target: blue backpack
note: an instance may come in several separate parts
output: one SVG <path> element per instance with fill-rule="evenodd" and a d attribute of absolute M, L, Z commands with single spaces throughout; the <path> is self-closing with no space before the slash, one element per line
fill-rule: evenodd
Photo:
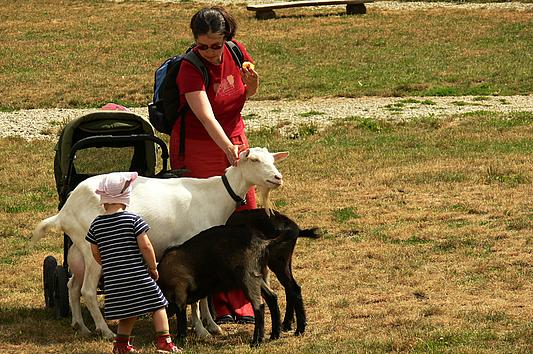
<path fill-rule="evenodd" d="M 181 117 L 181 121 L 179 153 L 182 157 L 184 152 L 185 116 L 189 108 L 187 104 L 180 107 L 179 96 L 179 92 L 176 80 L 182 61 L 186 60 L 195 66 L 202 73 L 206 90 L 209 85 L 210 81 L 206 67 L 196 53 L 191 50 L 192 46 L 185 53 L 169 58 L 156 70 L 155 75 L 153 101 L 148 105 L 149 119 L 154 128 L 159 132 L 170 135 L 173 127 L 179 117 Z M 239 67 L 241 67 L 244 59 L 243 53 L 237 45 L 231 41 L 226 41 L 226 45 L 230 51 L 233 58 Z"/>

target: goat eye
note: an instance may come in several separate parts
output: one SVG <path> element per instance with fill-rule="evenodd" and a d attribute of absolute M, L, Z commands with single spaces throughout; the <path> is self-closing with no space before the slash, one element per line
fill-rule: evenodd
<path fill-rule="evenodd" d="M 252 157 L 248 159 L 253 162 L 258 162 L 259 160 L 259 159 Z"/>

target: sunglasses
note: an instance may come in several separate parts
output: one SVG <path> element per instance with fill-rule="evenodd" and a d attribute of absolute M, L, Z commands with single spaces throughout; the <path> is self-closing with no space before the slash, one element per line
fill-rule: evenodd
<path fill-rule="evenodd" d="M 203 51 L 210 49 L 215 50 L 220 50 L 223 46 L 223 44 L 212 44 L 211 46 L 204 44 L 196 44 L 196 48 Z"/>

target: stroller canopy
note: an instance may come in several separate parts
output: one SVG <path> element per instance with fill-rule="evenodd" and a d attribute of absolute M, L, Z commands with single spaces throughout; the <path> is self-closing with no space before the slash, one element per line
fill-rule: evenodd
<path fill-rule="evenodd" d="M 79 117 L 69 122 L 64 128 L 57 143 L 54 164 L 54 171 L 57 190 L 61 200 L 61 195 L 69 192 L 79 183 L 89 175 L 78 175 L 73 165 L 73 148 L 77 142 L 83 141 L 83 146 L 78 149 L 108 147 L 134 147 L 134 153 L 129 170 L 135 171 L 144 176 L 154 176 L 156 167 L 156 148 L 154 142 L 149 140 L 139 141 L 128 141 L 127 137 L 141 134 L 154 135 L 154 130 L 150 123 L 142 117 L 131 112 L 127 111 L 98 110 Z M 121 136 L 125 139 L 113 140 L 115 136 Z M 92 137 L 101 137 L 96 141 L 89 141 Z"/>

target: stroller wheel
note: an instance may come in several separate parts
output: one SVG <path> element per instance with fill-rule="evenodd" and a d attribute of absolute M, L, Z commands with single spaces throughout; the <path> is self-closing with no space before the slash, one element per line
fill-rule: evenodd
<path fill-rule="evenodd" d="M 54 284 L 55 272 L 57 265 L 56 259 L 52 256 L 47 256 L 44 261 L 43 266 L 43 286 L 44 290 L 45 306 L 49 308 L 54 307 Z"/>
<path fill-rule="evenodd" d="M 68 272 L 66 268 L 62 266 L 57 266 L 55 274 L 55 303 L 56 313 L 58 317 L 67 317 L 69 313 L 69 306 L 68 289 L 67 285 L 69 278 Z"/>

